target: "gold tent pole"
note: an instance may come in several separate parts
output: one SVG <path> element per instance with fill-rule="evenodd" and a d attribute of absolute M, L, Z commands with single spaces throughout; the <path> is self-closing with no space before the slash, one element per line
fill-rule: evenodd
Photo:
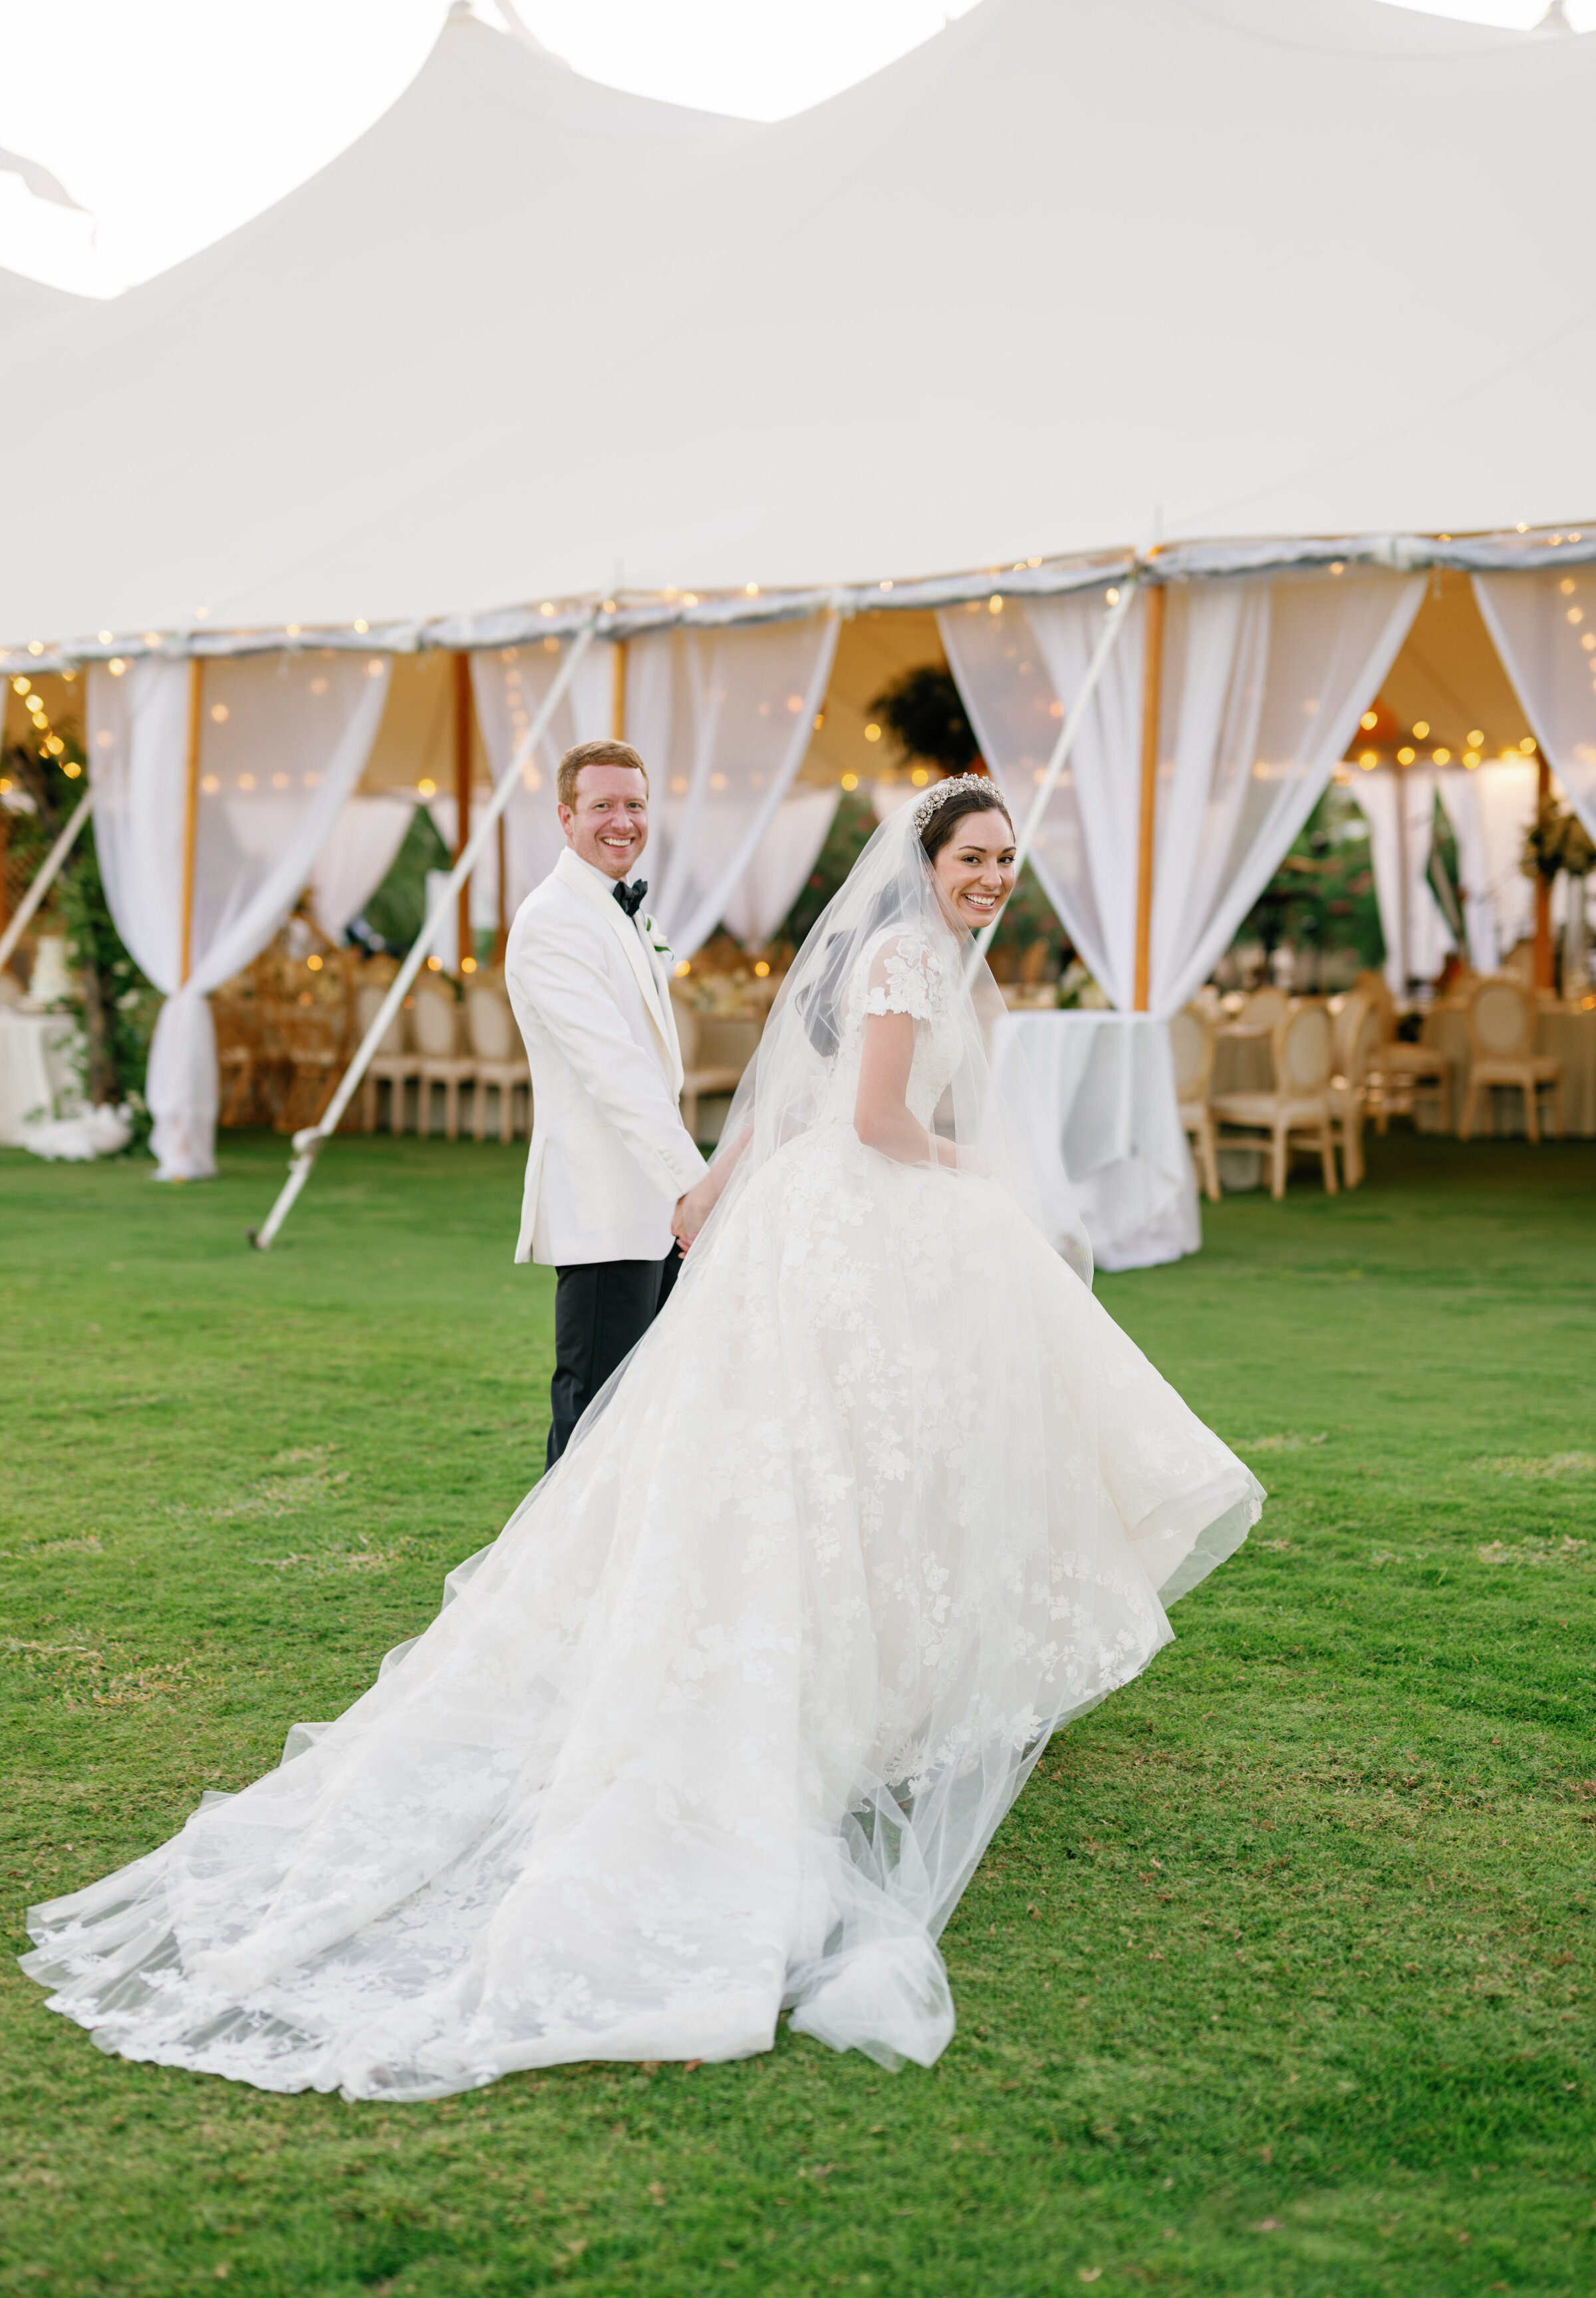
<path fill-rule="evenodd" d="M 462 650 L 453 656 L 454 693 L 453 722 L 456 812 L 456 838 L 451 860 L 458 864 L 470 836 L 472 741 L 473 724 L 470 663 L 469 655 Z M 463 960 L 475 955 L 470 925 L 470 891 L 468 880 L 461 883 L 458 897 L 457 932 L 457 972 L 463 971 Z"/>
<path fill-rule="evenodd" d="M 614 641 L 612 651 L 612 739 L 618 740 L 625 740 L 626 711 L 625 707 L 628 658 L 627 642 L 624 639 Z"/>
<path fill-rule="evenodd" d="M 186 987 L 192 972 L 193 915 L 195 886 L 203 692 L 203 663 L 199 657 L 190 657 L 185 794 L 184 838 L 182 862 L 178 988 Z"/>
<path fill-rule="evenodd" d="M 1165 588 L 1155 582 L 1145 586 L 1140 795 L 1133 1010 L 1141 1013 L 1149 1011 L 1155 822 L 1165 614 Z"/>

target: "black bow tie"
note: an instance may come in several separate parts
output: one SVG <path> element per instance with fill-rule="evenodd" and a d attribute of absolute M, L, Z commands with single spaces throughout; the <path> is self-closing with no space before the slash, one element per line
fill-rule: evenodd
<path fill-rule="evenodd" d="M 635 917 L 648 890 L 647 881 L 640 879 L 629 886 L 624 881 L 615 881 L 612 889 L 614 898 L 629 917 Z"/>

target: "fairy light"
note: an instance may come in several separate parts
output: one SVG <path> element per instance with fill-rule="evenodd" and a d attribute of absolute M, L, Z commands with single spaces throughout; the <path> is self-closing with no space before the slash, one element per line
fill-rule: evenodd
<path fill-rule="evenodd" d="M 1360 722 L 1361 729 L 1367 732 L 1374 732 L 1378 723 L 1378 714 L 1377 710 L 1371 709 L 1363 714 Z"/>
<path fill-rule="evenodd" d="M 753 971 L 757 978 L 765 979 L 768 977 L 771 971 L 771 966 L 767 961 L 762 959 L 756 962 Z"/>
<path fill-rule="evenodd" d="M 1467 737 L 1468 748 L 1478 750 L 1483 745 L 1484 738 L 1483 730 L 1476 728 L 1468 731 Z"/>
<path fill-rule="evenodd" d="M 864 731 L 865 740 L 873 743 L 878 742 L 881 737 L 881 729 L 879 724 L 872 722 L 866 724 Z"/>
<path fill-rule="evenodd" d="M 1423 740 L 1430 734 L 1430 722 L 1421 719 L 1413 723 L 1412 733 L 1416 740 Z"/>
<path fill-rule="evenodd" d="M 1417 754 L 1412 748 L 1404 746 L 1397 751 L 1397 761 L 1400 765 L 1406 766 L 1413 764 Z"/>
<path fill-rule="evenodd" d="M 840 786 L 846 791 L 855 791 L 859 786 L 859 778 L 857 774 L 850 772 L 843 774 L 840 779 Z"/>

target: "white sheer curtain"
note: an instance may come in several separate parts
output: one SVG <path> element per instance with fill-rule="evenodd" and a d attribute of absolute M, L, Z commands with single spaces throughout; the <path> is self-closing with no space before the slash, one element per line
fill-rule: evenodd
<path fill-rule="evenodd" d="M 1468 962 L 1476 972 L 1485 974 L 1497 971 L 1502 952 L 1493 897 L 1492 856 L 1482 801 L 1481 770 L 1450 766 L 1439 771 L 1436 779 L 1441 803 L 1456 840 Z"/>
<path fill-rule="evenodd" d="M 601 640 L 590 646 L 540 745 L 522 770 L 521 784 L 505 811 L 506 918 L 512 920 L 520 902 L 551 870 L 565 843 L 556 814 L 556 777 L 559 758 L 573 744 L 609 735 L 613 732 L 615 647 Z M 550 639 L 517 646 L 475 651 L 471 657 L 473 690 L 478 724 L 496 782 L 561 665 L 562 642 Z M 494 873 L 493 918 L 497 918 L 497 853 L 490 864 Z"/>
<path fill-rule="evenodd" d="M 1473 585 L 1484 621 L 1547 760 L 1588 832 L 1596 839 L 1596 568 L 1578 567 L 1473 575 Z"/>
<path fill-rule="evenodd" d="M 1402 772 L 1377 770 L 1358 775 L 1352 792 L 1369 825 L 1371 868 L 1385 951 L 1385 973 L 1394 996 L 1405 999 L 1410 980 L 1431 980 L 1438 975 L 1455 941 L 1431 889 L 1427 873 L 1433 841 L 1436 778 L 1432 767 L 1415 767 Z"/>
<path fill-rule="evenodd" d="M 416 802 L 412 797 L 355 796 L 347 801 L 318 854 L 310 880 L 313 912 L 318 924 L 329 939 L 338 943 L 387 876 L 413 818 Z"/>
<path fill-rule="evenodd" d="M 389 674 L 386 660 L 317 652 L 227 659 L 205 663 L 188 980 L 180 980 L 191 666 L 186 662 L 137 660 L 120 678 L 95 665 L 87 687 L 89 754 L 101 871 L 116 929 L 142 970 L 166 995 L 153 1040 L 145 1087 L 160 1179 L 212 1178 L 218 1077 L 208 994 L 247 964 L 269 941 L 310 880 L 316 856 L 359 779 L 380 721 Z"/>
<path fill-rule="evenodd" d="M 499 918 L 499 841 L 497 836 L 488 839 L 475 866 L 469 883 L 469 915 L 472 932 L 497 931 Z M 451 857 L 456 851 L 457 805 L 454 797 L 435 796 L 425 801 L 426 812 Z M 490 800 L 491 790 L 474 790 L 471 800 L 473 822 Z M 441 941 L 436 953 L 443 958 L 445 971 L 454 971 L 452 933 L 447 949 Z M 449 871 L 427 872 L 429 909 L 433 878 L 446 883 Z M 550 780 L 548 812 L 553 817 L 552 783 Z M 507 923 L 514 916 L 514 902 L 506 906 Z M 506 814 L 514 810 L 516 802 L 513 798 Z M 509 834 L 507 822 L 505 835 L 507 850 Z M 458 908 L 454 925 L 458 930 Z"/>
<path fill-rule="evenodd" d="M 1424 579 L 1349 567 L 1340 574 L 1293 574 L 1170 584 L 1167 595 L 1151 938 L 1151 1010 L 1178 1012 L 1211 972 L 1315 806 L 1365 707 L 1387 671 L 1422 600 Z M 1117 1008 L 1129 1009 L 1134 995 L 1145 597 L 1132 605 L 1031 855 L 1039 877 L 1082 956 Z M 1102 626 L 1102 591 L 944 611 L 938 618 L 946 650 L 986 758 L 1017 812 L 1027 806 Z"/>
<path fill-rule="evenodd" d="M 745 947 L 757 950 L 767 945 L 790 911 L 810 875 L 830 831 L 841 796 L 839 787 L 798 789 L 782 800 L 743 874 L 723 910 L 723 922 Z"/>
<path fill-rule="evenodd" d="M 649 905 L 680 957 L 690 958 L 718 925 L 800 767 L 827 685 L 837 641 L 838 618 L 833 616 L 740 629 L 659 632 L 634 639 L 628 650 L 626 732 L 649 764 L 651 778 L 650 845 L 645 866 L 650 887 Z"/>

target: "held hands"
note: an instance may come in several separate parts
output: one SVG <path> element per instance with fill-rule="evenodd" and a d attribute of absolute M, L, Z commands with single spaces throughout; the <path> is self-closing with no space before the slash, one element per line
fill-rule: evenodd
<path fill-rule="evenodd" d="M 678 1201 L 673 1215 L 672 1228 L 684 1255 L 706 1222 L 719 1194 L 717 1180 L 711 1172 L 707 1174 Z"/>

